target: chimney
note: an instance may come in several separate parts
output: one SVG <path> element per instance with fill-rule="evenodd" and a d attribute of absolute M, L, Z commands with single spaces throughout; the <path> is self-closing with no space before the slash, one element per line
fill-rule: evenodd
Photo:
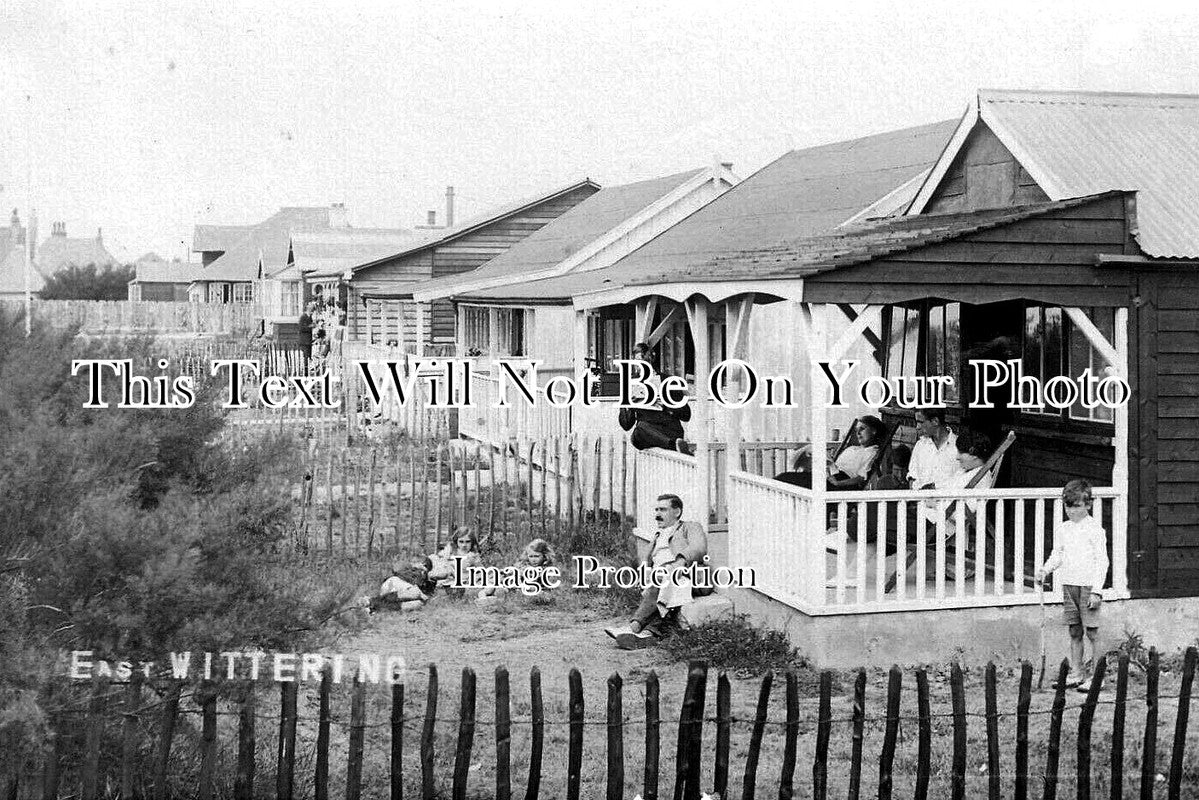
<path fill-rule="evenodd" d="M 102 229 L 98 227 L 97 231 L 96 240 L 98 244 L 103 244 Z"/>
<path fill-rule="evenodd" d="M 436 210 L 429 210 L 427 213 L 427 227 L 437 227 L 436 214 Z"/>
<path fill-rule="evenodd" d="M 335 228 L 344 228 L 348 227 L 348 218 L 344 203 L 332 203 L 329 212 L 329 226 Z"/>
<path fill-rule="evenodd" d="M 446 218 L 445 223 L 447 228 L 454 226 L 454 187 L 449 185 L 446 189 Z"/>
<path fill-rule="evenodd" d="M 11 233 L 10 232 L 11 241 L 15 243 L 19 241 L 20 227 L 20 221 L 17 208 L 14 208 L 10 219 Z"/>
<path fill-rule="evenodd" d="M 38 229 L 38 222 L 36 209 L 31 209 L 31 215 L 29 225 L 29 234 L 27 238 L 29 244 L 31 255 L 31 260 L 36 257 L 36 253 Z"/>
<path fill-rule="evenodd" d="M 65 222 L 60 221 L 52 223 L 52 236 L 61 237 L 65 237 L 66 233 Z"/>

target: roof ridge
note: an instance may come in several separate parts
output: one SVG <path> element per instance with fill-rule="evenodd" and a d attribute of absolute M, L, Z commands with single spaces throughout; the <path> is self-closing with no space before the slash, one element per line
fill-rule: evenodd
<path fill-rule="evenodd" d="M 1162 106 L 1173 104 L 1184 105 L 1199 105 L 1199 94 L 1100 91 L 1088 90 L 1040 90 L 1018 89 L 978 89 L 979 102 L 1015 102 L 1049 104 L 1060 104 L 1073 103 L 1097 105 Z M 1093 102 L 1104 100 L 1111 102 Z"/>

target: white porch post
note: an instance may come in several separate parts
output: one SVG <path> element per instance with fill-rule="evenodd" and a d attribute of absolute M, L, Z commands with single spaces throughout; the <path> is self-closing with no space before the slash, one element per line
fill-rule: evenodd
<path fill-rule="evenodd" d="M 574 329 L 573 333 L 574 343 L 573 347 L 576 383 L 580 391 L 585 387 L 584 381 L 590 379 L 587 367 L 587 360 L 589 352 L 587 317 L 587 311 L 576 311 L 574 315 Z"/>
<path fill-rule="evenodd" d="M 695 408 L 698 413 L 692 426 L 696 448 L 696 473 L 700 484 L 697 488 L 696 497 L 700 505 L 700 511 L 696 516 L 706 529 L 709 525 L 712 506 L 712 472 L 715 467 L 715 460 L 710 445 L 709 421 L 712 410 L 707 388 L 707 377 L 711 368 L 708 335 L 708 302 L 706 298 L 697 296 L 686 301 L 686 311 L 694 344 L 695 394 Z"/>
<path fill-rule="evenodd" d="M 824 388 L 827 382 L 817 362 L 826 359 L 828 314 L 824 305 L 805 302 L 800 315 L 801 332 L 807 344 L 809 367 L 808 381 L 811 412 L 810 440 L 811 444 L 811 479 L 812 505 L 807 534 L 807 565 L 808 601 L 823 606 L 825 598 L 825 556 L 824 539 L 826 528 L 827 423 L 826 392 Z"/>
<path fill-rule="evenodd" d="M 488 357 L 493 359 L 501 353 L 499 346 L 499 329 L 498 310 L 494 307 L 488 307 L 488 313 L 489 335 L 489 350 Z"/>
<path fill-rule="evenodd" d="M 1114 418 L 1112 487 L 1117 493 L 1113 501 L 1112 538 L 1112 590 L 1120 597 L 1128 597 L 1128 547 L 1129 439 L 1128 406 L 1124 404 L 1113 410 Z M 1108 364 L 1111 372 L 1127 382 L 1129 373 L 1128 307 L 1115 308 L 1114 341 L 1109 343 L 1082 309 L 1071 307 L 1064 309 L 1071 320 Z"/>
<path fill-rule="evenodd" d="M 1113 504 L 1112 574 L 1112 587 L 1119 596 L 1126 597 L 1128 592 L 1128 511 L 1129 473 L 1128 468 L 1129 444 L 1128 406 L 1126 402 L 1114 410 L 1114 449 L 1113 486 L 1118 492 Z M 1119 307 L 1115 315 L 1115 333 L 1116 369 L 1120 377 L 1126 380 L 1129 374 L 1128 311 L 1127 307 Z"/>

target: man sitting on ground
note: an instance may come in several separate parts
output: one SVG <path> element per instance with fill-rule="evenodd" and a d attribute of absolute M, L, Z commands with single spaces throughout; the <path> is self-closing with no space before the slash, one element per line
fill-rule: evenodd
<path fill-rule="evenodd" d="M 658 528 L 645 564 L 675 570 L 695 564 L 707 563 L 707 539 L 703 526 L 695 521 L 682 521 L 683 502 L 676 494 L 662 494 L 657 499 L 654 515 Z M 665 626 L 677 616 L 678 608 L 692 600 L 692 587 L 688 581 L 675 581 L 668 578 L 661 587 L 651 584 L 644 587 L 640 604 L 634 613 L 628 630 L 610 628 L 605 631 L 623 649 L 635 649 L 651 645 L 663 634 Z"/>

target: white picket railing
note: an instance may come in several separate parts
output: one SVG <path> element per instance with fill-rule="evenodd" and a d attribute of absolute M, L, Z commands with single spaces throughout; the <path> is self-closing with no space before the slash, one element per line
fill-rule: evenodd
<path fill-rule="evenodd" d="M 1055 521 L 1064 519 L 1060 488 L 836 492 L 816 501 L 812 492 L 739 471 L 730 475 L 729 522 L 730 566 L 755 568 L 759 591 L 808 611 L 871 611 L 1011 605 L 1039 602 L 1033 574 L 1052 550 Z M 1115 528 L 1118 495 L 1114 488 L 1095 488 L 1093 513 L 1108 531 L 1113 557 L 1111 585 L 1121 594 L 1126 586 L 1125 536 Z M 1055 586 L 1045 588 L 1049 600 L 1056 598 Z"/>
<path fill-rule="evenodd" d="M 488 372 L 473 372 L 471 378 L 471 399 L 473 407 L 461 409 L 459 417 L 459 427 L 462 435 L 496 444 L 517 440 L 537 440 L 563 437 L 571 435 L 571 409 L 567 407 L 555 407 L 548 404 L 543 388 L 534 388 L 535 403 L 530 404 L 517 388 L 509 386 L 506 393 L 508 406 L 504 408 L 493 407 L 499 395 L 499 386 Z"/>
<path fill-rule="evenodd" d="M 658 448 L 637 451 L 636 475 L 637 497 L 636 519 L 638 527 L 644 530 L 652 530 L 654 523 L 653 510 L 658 496 L 664 494 L 677 494 L 684 503 L 684 518 L 699 520 L 707 524 L 706 514 L 700 512 L 701 497 L 697 464 L 694 457 Z"/>

